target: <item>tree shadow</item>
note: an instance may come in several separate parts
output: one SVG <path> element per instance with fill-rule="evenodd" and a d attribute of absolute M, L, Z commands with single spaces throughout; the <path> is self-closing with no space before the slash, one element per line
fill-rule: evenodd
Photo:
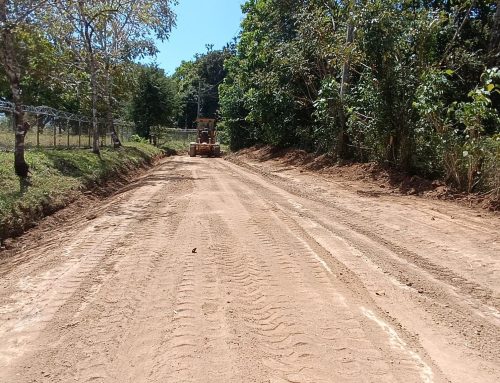
<path fill-rule="evenodd" d="M 30 186 L 32 186 L 31 178 L 29 177 L 19 177 L 19 194 L 22 196 L 28 192 Z"/>

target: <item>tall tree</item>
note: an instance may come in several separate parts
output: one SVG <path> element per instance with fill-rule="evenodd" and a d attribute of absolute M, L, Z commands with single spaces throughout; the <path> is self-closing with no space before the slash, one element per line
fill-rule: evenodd
<path fill-rule="evenodd" d="M 14 166 L 16 175 L 23 181 L 29 176 L 29 167 L 25 160 L 25 137 L 30 126 L 25 122 L 22 107 L 21 76 L 20 58 L 18 56 L 18 35 L 20 31 L 37 22 L 36 12 L 41 10 L 48 2 L 44 0 L 0 0 L 0 60 L 8 80 L 14 106 L 13 119 L 13 123 L 15 131 L 15 143 Z"/>
<path fill-rule="evenodd" d="M 214 50 L 212 44 L 207 44 L 207 52 L 204 54 L 197 54 L 193 60 L 183 62 L 176 70 L 172 77 L 177 84 L 178 90 L 178 102 L 180 106 L 177 121 L 178 126 L 191 127 L 199 113 L 202 117 L 213 118 L 218 118 L 219 108 L 219 87 L 225 78 L 227 73 L 224 67 L 224 62 L 232 56 L 235 52 L 235 45 L 230 43 L 220 50 Z"/>
<path fill-rule="evenodd" d="M 175 16 L 172 10 L 172 0 L 58 0 L 55 15 L 64 15 L 66 34 L 61 33 L 61 29 L 56 32 L 59 38 L 74 48 L 86 64 L 90 79 L 92 100 L 93 142 L 93 151 L 99 154 L 98 109 L 99 97 L 103 98 L 106 105 L 106 115 L 116 143 L 118 143 L 118 136 L 114 130 L 112 113 L 113 107 L 113 71 L 122 62 L 146 55 L 154 55 L 157 50 L 153 38 L 166 39 L 175 24 Z M 99 74 L 105 86 L 99 87 Z M 104 91 L 100 92 L 103 87 Z"/>
<path fill-rule="evenodd" d="M 151 138 L 151 128 L 159 125 L 168 126 L 173 124 L 175 113 L 175 97 L 176 89 L 174 81 L 166 76 L 163 70 L 154 65 L 141 68 L 136 87 L 136 89 L 132 103 L 132 117 L 136 125 L 138 132 L 142 137 Z"/>
<path fill-rule="evenodd" d="M 114 98 L 113 94 L 114 84 L 114 72 L 125 62 L 129 62 L 137 58 L 156 55 L 157 51 L 154 39 L 166 40 L 175 24 L 175 16 L 171 9 L 172 0 L 155 1 L 123 0 L 107 0 L 113 10 L 103 22 L 102 28 L 96 30 L 97 39 L 104 61 L 103 67 L 105 91 L 106 117 L 108 126 L 114 134 L 115 143 L 119 146 L 118 136 L 115 131 L 113 123 Z"/>
<path fill-rule="evenodd" d="M 72 48 L 77 58 L 85 63 L 90 80 L 93 142 L 92 148 L 94 153 L 99 154 L 100 152 L 99 144 L 98 113 L 98 53 L 95 38 L 95 32 L 98 27 L 103 21 L 114 9 L 104 2 L 77 0 L 60 0 L 55 3 L 53 18 L 51 21 L 53 29 L 51 31 L 54 39 L 60 43 L 65 43 Z M 56 22 L 62 18 L 62 23 Z"/>

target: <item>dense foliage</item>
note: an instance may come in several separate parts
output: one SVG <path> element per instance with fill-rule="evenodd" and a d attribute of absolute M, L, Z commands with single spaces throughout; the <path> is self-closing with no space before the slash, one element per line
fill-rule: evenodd
<path fill-rule="evenodd" d="M 176 106 L 175 102 L 176 92 L 176 88 L 175 84 L 171 78 L 166 76 L 163 70 L 155 66 L 141 67 L 132 104 L 131 113 L 137 129 L 137 133 L 142 137 L 150 137 L 151 129 L 156 126 L 169 126 L 173 125 L 173 118 L 175 115 Z"/>
<path fill-rule="evenodd" d="M 340 160 L 380 161 L 405 170 L 427 175 L 439 175 L 460 188 L 470 191 L 481 189 L 500 193 L 500 153 L 500 18 L 499 1 L 475 0 L 454 1 L 408 0 L 401 1 L 391 0 L 334 1 L 330 0 L 249 0 L 243 7 L 246 14 L 236 56 L 226 61 L 227 76 L 221 88 L 221 109 L 224 123 L 230 134 L 232 148 L 236 149 L 256 143 L 298 147 L 313 151 L 330 153 Z"/>

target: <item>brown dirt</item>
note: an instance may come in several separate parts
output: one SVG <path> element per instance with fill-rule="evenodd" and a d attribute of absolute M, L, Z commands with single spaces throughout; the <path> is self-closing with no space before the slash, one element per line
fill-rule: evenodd
<path fill-rule="evenodd" d="M 118 190 L 129 184 L 146 171 L 160 162 L 164 156 L 173 155 L 169 152 L 156 156 L 137 164 L 124 164 L 121 172 L 117 172 L 110 174 L 105 178 L 96 180 L 90 180 L 79 189 L 70 190 L 66 195 L 51 199 L 40 206 L 32 206 L 32 208 L 24 210 L 19 218 L 18 224 L 14 227 L 0 228 L 0 251 L 11 250 L 11 245 L 14 238 L 17 238 L 27 231 L 39 225 L 40 221 L 45 219 L 45 226 L 50 227 L 80 214 L 80 212 L 86 210 L 96 201 L 113 194 Z M 19 243 L 16 243 L 17 246 L 23 246 Z"/>
<path fill-rule="evenodd" d="M 445 184 L 442 180 L 436 179 L 432 180 L 423 178 L 416 175 L 410 175 L 392 168 L 375 163 L 349 163 L 339 164 L 328 155 L 317 155 L 297 149 L 279 149 L 269 146 L 254 146 L 230 155 L 229 158 L 239 158 L 261 163 L 268 163 L 273 166 L 291 167 L 320 174 L 327 177 L 332 177 L 349 181 L 361 181 L 365 187 L 388 190 L 392 193 L 403 195 L 416 195 L 426 198 L 453 201 L 471 207 L 476 206 L 491 211 L 500 211 L 500 200 L 491 193 L 465 193 Z"/>
<path fill-rule="evenodd" d="M 3 258 L 0 273 L 0 382 L 311 382 L 496 382 L 500 380 L 499 283 L 500 221 L 488 212 L 476 217 L 474 211 L 445 202 L 400 195 L 359 192 L 352 186 L 307 172 L 233 158 L 238 164 L 218 159 L 185 157 L 172 157 L 113 196 L 87 210 L 85 218 L 71 219 L 40 236 L 30 233 L 21 240 L 23 247 Z"/>
<path fill-rule="evenodd" d="M 23 236 L 23 232 L 20 231 L 11 233 L 11 236 L 0 242 L 0 266 L 4 263 L 9 261 L 10 257 L 27 247 L 32 245 L 45 238 L 51 234 L 61 226 L 66 224 L 71 221 L 77 221 L 91 219 L 96 214 L 89 212 L 94 209 L 95 205 L 107 198 L 123 191 L 138 182 L 154 168 L 166 160 L 164 157 L 159 156 L 146 163 L 131 168 L 124 173 L 111 175 L 105 180 L 88 184 L 84 190 L 76 190 L 72 192 L 71 196 L 55 205 L 48 205 L 44 217 L 34 216 L 30 217 L 30 221 L 26 225 L 26 230 L 29 230 L 29 234 Z"/>

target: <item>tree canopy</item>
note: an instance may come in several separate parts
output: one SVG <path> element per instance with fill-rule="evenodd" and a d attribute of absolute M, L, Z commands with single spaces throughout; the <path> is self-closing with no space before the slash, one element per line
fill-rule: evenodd
<path fill-rule="evenodd" d="M 498 110 L 500 106 L 499 1 L 474 0 L 460 1 L 407 1 L 385 0 L 343 1 L 315 0 L 288 1 L 272 0 L 249 0 L 243 7 L 245 14 L 236 55 L 226 61 L 227 76 L 221 88 L 221 108 L 223 120 L 230 134 L 231 146 L 236 149 L 256 143 L 266 143 L 283 147 L 293 146 L 316 152 L 330 153 L 339 160 L 378 161 L 409 171 L 427 175 L 441 175 L 459 187 L 470 191 L 479 188 L 499 191 L 500 123 Z"/>
<path fill-rule="evenodd" d="M 137 86 L 132 103 L 132 117 L 136 125 L 137 133 L 143 137 L 149 137 L 151 132 L 151 128 L 158 125 L 167 126 L 172 126 L 176 107 L 176 89 L 174 81 L 165 75 L 164 71 L 156 66 L 149 66 L 141 67 L 136 86 Z"/>
<path fill-rule="evenodd" d="M 16 106 L 14 115 L 16 128 L 16 172 L 22 179 L 28 176 L 28 166 L 24 159 L 24 138 L 28 132 L 21 106 L 24 102 L 46 105 L 78 113 L 91 115 L 93 122 L 93 151 L 99 153 L 99 134 L 97 122 L 98 118 L 105 118 L 109 129 L 114 132 L 113 120 L 126 110 L 133 92 L 124 79 L 136 74 L 134 60 L 157 54 L 156 41 L 168 38 L 175 23 L 175 15 L 172 10 L 173 0 L 4 0 L 0 0 L 0 57 L 5 81 L 0 82 L 0 96 L 13 101 Z M 115 145 L 120 142 L 114 133 Z"/>
<path fill-rule="evenodd" d="M 235 44 L 231 43 L 226 45 L 222 50 L 213 50 L 212 46 L 207 43 L 207 52 L 203 54 L 197 54 L 193 60 L 189 61 L 184 61 L 176 70 L 172 77 L 177 84 L 178 90 L 177 96 L 180 107 L 178 112 L 177 125 L 180 127 L 192 128 L 195 121 L 198 115 L 198 96 L 200 99 L 199 108 L 200 117 L 215 118 L 219 117 L 219 87 L 225 78 L 227 73 L 224 67 L 225 60 L 232 56 L 235 50 Z"/>

